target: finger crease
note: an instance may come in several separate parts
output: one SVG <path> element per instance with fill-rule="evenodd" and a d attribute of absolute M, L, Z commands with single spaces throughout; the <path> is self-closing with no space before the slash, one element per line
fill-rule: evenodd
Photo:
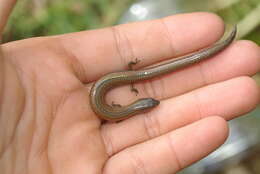
<path fill-rule="evenodd" d="M 156 97 L 156 90 L 153 85 L 152 82 L 153 84 L 153 80 L 146 80 L 146 81 L 143 85 L 144 93 L 148 96 L 152 97 Z"/>
<path fill-rule="evenodd" d="M 38 152 L 41 154 L 45 153 L 44 151 L 46 151 L 46 157 L 47 159 L 49 168 L 45 170 L 49 170 L 47 171 L 51 174 L 55 173 L 53 171 L 53 165 L 52 165 L 50 160 L 49 153 L 50 146 L 49 141 L 45 144 L 44 148 L 43 146 L 41 151 Z M 55 116 L 57 113 L 57 108 L 56 108 L 52 106 L 56 106 L 52 104 L 50 106 L 54 108 L 50 109 L 53 111 L 50 114 L 50 120 L 48 120 L 51 126 L 49 126 L 48 132 L 46 134 L 46 139 L 48 139 L 49 140 L 51 136 L 51 131 L 53 128 L 53 123 Z"/>
<path fill-rule="evenodd" d="M 115 149 L 111 139 L 108 135 L 104 129 L 104 127 L 102 127 L 101 130 L 101 134 L 106 150 L 106 151 L 108 155 L 108 156 L 112 156 L 115 152 Z"/>
<path fill-rule="evenodd" d="M 202 107 L 200 103 L 201 103 L 198 95 L 199 95 L 197 91 L 193 92 L 193 94 L 194 102 L 192 103 L 194 103 L 198 106 L 194 108 L 197 108 L 198 114 L 194 114 L 199 116 L 196 117 L 198 118 L 197 119 L 193 118 L 196 120 L 201 120 L 203 117 Z"/>
<path fill-rule="evenodd" d="M 136 174 L 145 174 L 149 173 L 145 170 L 145 164 L 144 166 L 143 160 L 142 160 L 133 153 L 132 152 L 131 154 L 129 150 L 128 153 L 132 162 L 134 170 Z"/>
<path fill-rule="evenodd" d="M 111 27 L 112 32 L 114 37 L 115 42 L 115 46 L 122 63 L 124 65 L 128 68 L 128 66 L 127 66 L 130 61 L 129 62 L 128 57 L 134 57 L 133 49 L 131 44 L 126 34 L 125 35 L 123 31 L 122 33 L 118 27 Z M 131 56 L 126 56 L 129 54 Z"/>
<path fill-rule="evenodd" d="M 165 82 L 164 84 L 165 80 L 164 82 L 163 78 L 159 77 L 156 79 L 156 82 L 158 82 L 160 87 L 159 88 L 160 94 L 158 95 L 160 98 L 161 99 L 165 99 L 166 97 Z"/>
<path fill-rule="evenodd" d="M 156 88 L 154 83 L 156 82 L 153 80 L 151 80 L 149 81 L 152 94 L 149 96 L 153 96 L 151 97 L 157 98 L 157 90 L 156 89 L 158 88 Z"/>
<path fill-rule="evenodd" d="M 204 86 L 209 84 L 207 80 L 205 71 L 203 69 L 203 62 L 201 62 L 197 64 L 199 69 L 200 77 L 201 75 L 202 84 L 200 85 Z"/>
<path fill-rule="evenodd" d="M 65 61 L 67 61 L 69 63 L 70 67 L 73 71 L 75 73 L 76 77 L 82 81 L 86 81 L 86 79 L 85 78 L 87 73 L 86 73 L 85 69 L 81 63 L 80 62 L 77 55 L 71 50 L 69 50 L 64 46 L 63 42 L 59 39 L 56 40 L 60 43 L 57 45 L 60 45 L 62 50 L 62 53 L 69 57 L 69 59 L 65 59 Z"/>
<path fill-rule="evenodd" d="M 165 18 L 159 19 L 160 23 L 161 22 L 165 29 L 167 37 L 166 37 L 168 40 L 170 44 L 170 47 L 172 51 L 172 53 L 175 53 L 175 51 L 171 38 L 170 40 L 171 36 L 168 26 L 165 22 Z"/>
<path fill-rule="evenodd" d="M 172 140 L 169 133 L 168 135 L 167 133 L 166 138 L 166 140 L 168 143 L 171 153 L 173 154 L 172 157 L 174 157 L 175 161 L 177 165 L 176 164 L 177 168 L 177 172 L 178 171 L 180 170 L 184 167 L 182 166 L 177 154 Z"/>
<path fill-rule="evenodd" d="M 144 127 L 147 135 L 149 139 L 151 139 L 160 135 L 161 135 L 161 131 L 159 130 L 161 130 L 159 122 L 156 116 L 154 115 L 149 114 L 151 113 L 144 113 L 143 121 L 144 123 Z"/>

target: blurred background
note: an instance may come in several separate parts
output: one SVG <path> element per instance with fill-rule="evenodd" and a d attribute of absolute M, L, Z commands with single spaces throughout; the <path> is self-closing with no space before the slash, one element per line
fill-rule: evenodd
<path fill-rule="evenodd" d="M 237 24 L 239 30 L 238 39 L 248 39 L 260 44 L 260 0 L 19 0 L 6 29 L 4 36 L 4 42 L 7 42 L 31 37 L 61 34 L 99 28 L 128 22 L 159 18 L 165 16 L 179 13 L 197 11 L 210 11 L 219 15 L 229 24 Z M 260 109 L 259 106 L 256 110 L 241 118 L 229 122 L 230 128 L 230 135 L 226 143 L 220 148 L 209 156 L 181 172 L 183 174 L 260 174 Z M 260 75 L 257 75 L 253 78 L 260 84 Z"/>

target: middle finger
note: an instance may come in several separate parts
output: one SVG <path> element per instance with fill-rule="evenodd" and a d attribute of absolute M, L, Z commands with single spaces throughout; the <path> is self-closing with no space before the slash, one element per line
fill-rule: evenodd
<path fill-rule="evenodd" d="M 161 135 L 196 121 L 202 118 L 214 115 L 222 116 L 224 119 L 229 120 L 252 110 L 259 102 L 259 95 L 258 90 L 254 81 L 247 77 L 240 77 L 234 79 L 211 85 L 205 87 L 180 96 L 162 101 L 158 108 L 146 114 L 139 115 L 118 123 L 105 124 L 102 128 L 102 132 L 108 153 L 111 155 L 129 146 L 134 145 Z"/>

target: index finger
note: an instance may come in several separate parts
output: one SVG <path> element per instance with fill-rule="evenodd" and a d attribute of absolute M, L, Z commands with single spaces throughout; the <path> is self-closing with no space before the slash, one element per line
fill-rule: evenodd
<path fill-rule="evenodd" d="M 182 14 L 164 18 L 162 19 L 121 25 L 104 29 L 89 31 L 58 36 L 59 42 L 66 51 L 72 58 L 77 59 L 80 65 L 85 71 L 82 81 L 86 83 L 94 80 L 107 73 L 126 69 L 129 62 L 138 58 L 142 62 L 137 66 L 145 66 L 167 59 L 175 57 L 192 52 L 209 45 L 216 41 L 222 36 L 224 29 L 223 21 L 216 15 L 209 13 L 193 13 L 189 14 Z"/>
<path fill-rule="evenodd" d="M 128 69 L 128 63 L 138 58 L 140 61 L 136 68 L 153 64 L 163 60 L 172 58 L 192 52 L 210 45 L 220 38 L 224 31 L 224 25 L 222 20 L 216 14 L 197 12 L 196 13 L 182 14 L 172 16 L 160 19 L 121 25 L 102 29 L 86 31 L 56 36 L 26 40 L 5 44 L 5 47 L 11 52 L 20 55 L 22 50 L 23 57 L 31 57 L 31 55 L 42 55 L 44 59 L 46 54 L 55 55 L 62 57 L 62 61 L 67 60 L 74 65 L 72 67 L 75 75 L 84 83 L 88 83 L 96 80 L 107 73 L 124 70 Z M 30 49 L 27 48 L 29 44 Z"/>

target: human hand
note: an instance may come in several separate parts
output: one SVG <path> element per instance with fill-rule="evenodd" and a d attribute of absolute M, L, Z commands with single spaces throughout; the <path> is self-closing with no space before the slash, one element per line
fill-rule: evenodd
<path fill-rule="evenodd" d="M 108 100 L 124 104 L 141 97 L 153 97 L 160 100 L 161 104 L 150 112 L 138 115 L 118 123 L 104 123 L 94 114 L 89 105 L 89 92 L 93 82 L 106 73 L 126 69 L 128 62 L 137 57 L 142 61 L 136 66 L 147 66 L 160 61 L 188 53 L 207 46 L 219 39 L 224 31 L 223 23 L 217 16 L 206 13 L 195 13 L 178 15 L 158 20 L 129 24 L 108 28 L 50 37 L 33 38 L 2 45 L 0 88 L 1 111 L 0 120 L 0 174 L 14 173 L 21 174 L 64 174 L 125 173 L 170 174 L 175 173 L 209 154 L 224 142 L 228 134 L 227 121 L 251 111 L 259 102 L 259 89 L 253 80 L 249 77 L 259 71 L 260 65 L 260 48 L 250 41 L 236 41 L 228 48 L 213 58 L 192 66 L 149 81 L 138 83 L 135 87 L 140 91 L 138 96 L 133 95 L 129 90 L 129 86 L 124 86 L 109 92 Z M 7 15 L 1 15 L 0 21 L 5 21 Z M 3 11 L 7 14 L 9 10 L 5 7 Z M 7 5 L 12 1 L 5 0 Z"/>

